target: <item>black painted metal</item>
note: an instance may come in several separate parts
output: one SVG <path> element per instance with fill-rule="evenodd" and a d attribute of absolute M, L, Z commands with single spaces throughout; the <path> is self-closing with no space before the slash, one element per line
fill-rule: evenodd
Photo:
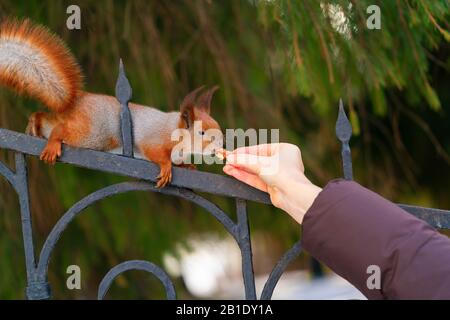
<path fill-rule="evenodd" d="M 40 282 L 46 281 L 50 257 L 59 239 L 63 232 L 74 218 L 83 212 L 84 209 L 99 201 L 117 194 L 133 191 L 151 191 L 169 195 L 173 195 L 192 202 L 204 208 L 218 220 L 235 239 L 238 239 L 237 225 L 219 208 L 209 201 L 189 190 L 170 186 L 161 189 L 155 188 L 154 183 L 138 182 L 124 182 L 101 189 L 85 197 L 70 208 L 58 221 L 48 236 L 42 248 L 37 269 L 37 277 Z"/>
<path fill-rule="evenodd" d="M 158 278 L 164 286 L 166 291 L 166 295 L 168 300 L 176 300 L 176 295 L 175 288 L 170 278 L 163 269 L 152 263 L 147 261 L 137 260 L 132 260 L 121 263 L 110 270 L 105 276 L 102 280 L 99 286 L 98 295 L 98 300 L 103 300 L 113 280 L 122 273 L 129 270 L 140 270 L 148 272 L 152 274 Z"/>
<path fill-rule="evenodd" d="M 270 274 L 268 279 L 265 284 L 265 285 L 261 294 L 261 300 L 270 300 L 273 294 L 273 292 L 281 276 L 289 264 L 297 257 L 298 257 L 302 250 L 301 245 L 301 241 L 297 241 L 292 248 L 287 251 L 279 261 Z"/>
<path fill-rule="evenodd" d="M 336 134 L 338 138 L 342 144 L 342 149 L 341 153 L 343 162 L 343 168 L 344 178 L 347 180 L 353 180 L 353 175 L 351 155 L 351 151 L 349 145 L 349 141 L 352 134 L 352 130 L 351 125 L 345 113 L 343 105 L 342 99 L 340 99 L 339 106 L 339 111 L 337 120 L 336 125 Z"/>
<path fill-rule="evenodd" d="M 122 59 L 120 59 L 119 68 L 119 73 L 116 85 L 116 96 L 122 107 L 120 117 L 123 152 L 123 156 L 124 155 L 128 157 L 133 157 L 133 130 L 131 113 L 128 104 L 132 97 L 132 90 L 128 80 L 126 76 Z"/>
<path fill-rule="evenodd" d="M 0 162 L 0 175 L 4 176 L 18 194 L 20 206 L 27 279 L 26 295 L 28 299 L 48 299 L 52 297 L 47 275 L 50 259 L 58 241 L 69 224 L 86 208 L 96 202 L 114 195 L 131 191 L 151 191 L 175 196 L 192 202 L 202 207 L 219 221 L 236 241 L 240 249 L 242 258 L 242 272 L 246 299 L 257 299 L 254 276 L 252 251 L 246 201 L 250 201 L 271 204 L 270 198 L 267 194 L 231 178 L 220 175 L 177 168 L 173 168 L 173 179 L 171 185 L 159 190 L 154 185 L 160 168 L 150 162 L 133 158 L 133 131 L 131 114 L 128 105 L 131 98 L 132 89 L 126 77 L 123 63 L 120 62 L 116 91 L 117 98 L 122 106 L 121 124 L 123 155 L 119 155 L 91 150 L 63 146 L 63 154 L 59 162 L 144 180 L 116 184 L 99 190 L 87 196 L 72 206 L 58 221 L 48 236 L 40 252 L 39 259 L 36 263 L 32 230 L 26 162 L 25 155 L 38 156 L 46 144 L 46 140 L 0 128 L 0 148 L 15 151 L 15 170 Z M 120 274 L 129 270 L 142 270 L 153 274 L 163 283 L 168 299 L 176 299 L 175 289 L 169 277 L 162 269 L 148 261 L 134 260 L 124 262 L 112 268 L 101 281 L 98 292 L 98 299 L 103 299 L 113 280 Z M 340 100 L 338 117 L 336 125 L 336 134 L 342 145 L 342 156 L 344 176 L 347 180 L 353 180 L 351 153 L 349 142 L 352 134 L 351 126 Z M 274 268 L 265 284 L 260 299 L 271 299 L 274 290 L 282 274 L 291 261 L 301 253 L 301 244 L 299 240 L 291 249 L 286 252 Z M 450 229 L 450 211 L 406 205 L 398 205 L 413 215 L 426 221 L 434 227 Z M 227 214 L 211 202 L 197 194 L 192 190 L 234 198 L 236 202 L 237 223 L 231 220 Z"/>
<path fill-rule="evenodd" d="M 15 180 L 15 188 L 19 198 L 20 208 L 21 212 L 22 232 L 24 245 L 25 259 L 27 274 L 27 279 L 30 280 L 26 289 L 27 295 L 34 295 L 36 291 L 45 292 L 43 296 L 46 299 L 50 297 L 47 293 L 48 293 L 49 286 L 47 282 L 41 282 L 36 279 L 35 265 L 36 265 L 34 252 L 34 245 L 32 233 L 32 224 L 29 199 L 28 180 L 25 155 L 21 153 L 15 153 L 15 165 L 16 169 Z"/>
<path fill-rule="evenodd" d="M 238 222 L 238 236 L 237 241 L 241 251 L 242 261 L 242 268 L 246 299 L 253 300 L 257 300 L 256 293 L 253 266 L 252 251 L 251 247 L 250 234 L 248 222 L 247 209 L 245 200 L 240 199 L 236 199 L 236 206 Z"/>
<path fill-rule="evenodd" d="M 406 211 L 420 219 L 427 221 L 431 225 L 436 228 L 441 229 L 450 229 L 450 211 L 446 210 L 437 209 L 431 208 L 427 208 L 416 206 L 407 205 L 399 204 L 400 207 Z"/>

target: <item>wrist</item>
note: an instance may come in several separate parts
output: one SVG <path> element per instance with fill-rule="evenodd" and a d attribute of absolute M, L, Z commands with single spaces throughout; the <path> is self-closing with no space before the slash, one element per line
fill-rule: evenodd
<path fill-rule="evenodd" d="M 312 205 L 322 189 L 312 183 L 303 175 L 295 178 L 291 178 L 289 182 L 285 184 L 282 191 L 284 200 L 282 209 L 286 211 L 294 220 L 300 224 L 302 224 L 304 216 Z"/>

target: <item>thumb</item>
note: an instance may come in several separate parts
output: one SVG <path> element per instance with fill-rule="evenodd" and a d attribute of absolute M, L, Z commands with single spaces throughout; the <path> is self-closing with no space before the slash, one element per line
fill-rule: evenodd
<path fill-rule="evenodd" d="M 264 166 L 264 163 L 269 163 L 269 157 L 260 156 L 249 154 L 229 154 L 226 159 L 228 164 L 246 171 L 256 175 L 260 175 L 262 167 Z"/>

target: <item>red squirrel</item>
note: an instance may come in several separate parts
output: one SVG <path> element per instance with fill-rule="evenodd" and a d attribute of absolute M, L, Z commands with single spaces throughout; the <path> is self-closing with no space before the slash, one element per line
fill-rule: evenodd
<path fill-rule="evenodd" d="M 45 27 L 27 21 L 8 20 L 0 25 L 0 83 L 11 88 L 18 93 L 28 95 L 42 102 L 51 112 L 35 112 L 30 116 L 26 130 L 26 134 L 49 139 L 39 158 L 49 164 L 54 164 L 61 155 L 61 147 L 62 143 L 77 147 L 106 151 L 111 151 L 121 147 L 120 122 L 120 114 L 121 106 L 115 97 L 82 91 L 82 72 L 77 62 L 60 38 L 53 34 Z M 157 180 L 157 188 L 163 187 L 170 183 L 172 176 L 171 150 L 178 142 L 170 140 L 172 132 L 177 129 L 187 129 L 192 137 L 203 135 L 209 129 L 220 129 L 219 125 L 210 115 L 210 106 L 215 87 L 207 91 L 197 99 L 197 94 L 204 87 L 200 87 L 187 95 L 181 104 L 179 112 L 164 112 L 151 107 L 129 103 L 133 123 L 134 149 L 147 159 L 157 164 L 161 170 Z M 206 147 L 210 141 L 202 139 L 202 148 Z M 201 121 L 200 130 L 194 125 L 194 121 Z"/>

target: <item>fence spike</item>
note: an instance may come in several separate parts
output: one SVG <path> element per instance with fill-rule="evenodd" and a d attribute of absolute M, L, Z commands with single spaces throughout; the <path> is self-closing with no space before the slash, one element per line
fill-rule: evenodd
<path fill-rule="evenodd" d="M 121 58 L 119 64 L 119 72 L 116 84 L 116 97 L 121 104 L 126 104 L 131 100 L 132 94 L 132 89 L 126 75 L 123 62 Z"/>
<path fill-rule="evenodd" d="M 352 128 L 349 120 L 348 119 L 344 109 L 342 98 L 341 98 L 339 102 L 339 111 L 337 120 L 336 125 L 336 134 L 338 138 L 342 143 L 347 142 L 350 140 L 352 133 Z"/>
<path fill-rule="evenodd" d="M 120 118 L 121 132 L 123 151 L 123 155 L 129 157 L 133 157 L 133 129 L 132 118 L 128 103 L 131 99 L 132 95 L 132 89 L 128 80 L 125 73 L 124 65 L 122 59 L 120 59 L 119 66 L 119 73 L 116 85 L 116 98 L 120 103 L 122 108 L 121 109 Z"/>
<path fill-rule="evenodd" d="M 342 97 L 339 102 L 339 109 L 338 116 L 336 124 L 336 136 L 340 141 L 342 145 L 342 151 L 341 151 L 343 166 L 344 178 L 347 180 L 353 180 L 353 175 L 351 154 L 351 150 L 349 145 L 349 141 L 352 135 L 352 129 L 350 121 L 348 119 L 344 109 Z"/>

